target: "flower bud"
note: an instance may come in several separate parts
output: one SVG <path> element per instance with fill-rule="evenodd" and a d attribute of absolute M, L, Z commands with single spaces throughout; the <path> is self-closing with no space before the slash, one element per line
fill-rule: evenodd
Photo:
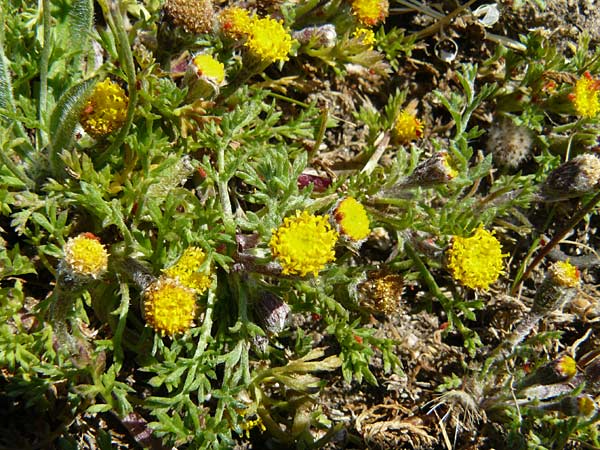
<path fill-rule="evenodd" d="M 581 417 L 589 417 L 596 411 L 597 407 L 593 399 L 587 395 L 580 395 L 573 397 L 566 397 L 558 402 L 546 406 L 545 409 L 556 410 L 562 412 L 564 415 L 574 417 L 578 416 Z"/>
<path fill-rule="evenodd" d="M 550 173 L 541 188 L 542 195 L 549 201 L 556 201 L 581 196 L 594 190 L 600 182 L 600 158 L 592 154 L 582 154 L 564 163 Z"/>
<path fill-rule="evenodd" d="M 323 47 L 328 48 L 335 46 L 337 39 L 337 33 L 334 25 L 330 24 L 323 24 L 325 25 L 307 27 L 292 33 L 293 39 L 297 40 L 301 45 L 305 45 L 313 43 L 315 47 L 319 48 Z"/>
<path fill-rule="evenodd" d="M 193 58 L 188 67 L 184 76 L 183 82 L 188 88 L 187 101 L 191 102 L 199 98 L 208 99 L 216 97 L 219 92 L 219 88 L 223 85 L 225 77 L 224 65 L 209 54 L 198 54 Z"/>
<path fill-rule="evenodd" d="M 74 238 L 69 238 L 63 249 L 64 257 L 59 264 L 58 273 L 58 282 L 63 289 L 72 290 L 80 288 L 93 280 L 100 278 L 107 271 L 108 257 L 108 253 L 105 248 L 100 242 L 99 238 L 91 233 L 83 233 Z"/>
<path fill-rule="evenodd" d="M 578 269 L 567 261 L 559 261 L 551 265 L 548 269 L 544 279 L 534 298 L 534 303 L 532 309 L 532 313 L 538 315 L 544 315 L 556 309 L 573 298 L 576 293 L 576 288 L 580 280 L 580 274 Z"/>
<path fill-rule="evenodd" d="M 336 204 L 330 217 L 332 225 L 336 228 L 340 235 L 357 245 L 361 245 L 370 233 L 370 223 L 365 209 L 362 204 L 352 197 L 345 197 Z"/>
<path fill-rule="evenodd" d="M 266 331 L 275 335 L 285 329 L 288 316 L 291 310 L 287 304 L 271 292 L 266 291 L 261 294 L 260 298 L 255 305 L 255 310 L 258 320 Z"/>
<path fill-rule="evenodd" d="M 567 355 L 563 355 L 539 368 L 533 373 L 522 380 L 518 385 L 518 389 L 522 389 L 534 385 L 548 385 L 566 381 L 574 377 L 577 371 L 576 363 L 574 359 Z"/>
<path fill-rule="evenodd" d="M 446 183 L 456 177 L 458 173 L 453 166 L 450 156 L 447 152 L 441 151 L 418 164 L 412 174 L 403 182 L 401 182 L 402 187 L 407 187 L 416 186 L 427 187 Z"/>

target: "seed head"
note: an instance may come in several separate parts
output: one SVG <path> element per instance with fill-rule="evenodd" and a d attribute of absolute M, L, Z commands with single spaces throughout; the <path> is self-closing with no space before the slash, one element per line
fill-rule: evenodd
<path fill-rule="evenodd" d="M 214 26 L 214 8 L 211 0 L 165 0 L 164 9 L 167 19 L 171 21 L 173 25 L 180 26 L 188 33 L 200 34 L 213 32 Z"/>
<path fill-rule="evenodd" d="M 522 126 L 517 126 L 510 118 L 503 118 L 492 126 L 489 131 L 487 143 L 487 151 L 492 154 L 494 163 L 499 167 L 516 168 L 530 157 L 533 143 L 532 135 L 529 129 Z"/>

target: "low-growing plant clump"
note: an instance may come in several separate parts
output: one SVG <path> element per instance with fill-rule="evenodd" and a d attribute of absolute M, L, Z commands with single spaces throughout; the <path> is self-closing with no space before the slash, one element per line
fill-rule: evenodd
<path fill-rule="evenodd" d="M 450 5 L 416 0 L 359 0 L 214 2 L 210 0 L 89 0 L 41 1 L 5 0 L 0 4 L 0 138 L 0 448 L 305 448 L 599 448 L 600 342 L 598 203 L 600 199 L 600 54 L 597 37 L 583 32 L 576 41 L 535 26 L 549 2 L 467 2 Z"/>

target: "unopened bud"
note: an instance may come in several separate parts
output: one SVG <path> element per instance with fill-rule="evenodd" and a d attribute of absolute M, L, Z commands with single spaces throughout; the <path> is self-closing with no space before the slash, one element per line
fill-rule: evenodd
<path fill-rule="evenodd" d="M 532 310 L 533 314 L 539 314 L 543 315 L 558 308 L 563 304 L 573 299 L 576 293 L 576 288 L 580 281 L 580 274 L 578 269 L 567 261 L 559 261 L 550 266 L 543 281 L 534 298 L 534 304 Z"/>
<path fill-rule="evenodd" d="M 323 24 L 325 25 L 307 27 L 293 33 L 292 37 L 302 45 L 311 44 L 316 48 L 325 47 L 327 48 L 335 46 L 337 37 L 335 26 L 331 24 Z"/>
<path fill-rule="evenodd" d="M 582 154 L 564 163 L 549 174 L 547 179 L 541 188 L 542 195 L 549 201 L 556 201 L 581 196 L 594 190 L 600 182 L 600 158 L 592 154 Z"/>
<path fill-rule="evenodd" d="M 576 363 L 574 359 L 567 355 L 563 355 L 539 368 L 533 373 L 525 378 L 518 386 L 519 390 L 534 385 L 548 385 L 566 381 L 572 378 L 577 373 Z"/>
<path fill-rule="evenodd" d="M 446 183 L 455 178 L 458 173 L 453 164 L 450 156 L 446 151 L 441 151 L 418 164 L 411 175 L 401 180 L 394 186 L 385 192 L 385 194 L 393 194 L 404 189 L 416 187 L 429 187 Z"/>
<path fill-rule="evenodd" d="M 184 85 L 188 87 L 187 101 L 190 102 L 200 98 L 207 99 L 213 98 L 218 95 L 219 89 L 224 83 L 225 76 L 224 65 L 212 56 L 208 54 L 197 54 L 190 62 L 185 73 L 183 81 Z"/>
<path fill-rule="evenodd" d="M 597 407 L 593 399 L 587 395 L 581 395 L 573 397 L 566 397 L 558 402 L 546 405 L 544 409 L 554 410 L 562 412 L 564 415 L 574 417 L 578 416 L 581 417 L 589 417 L 596 411 Z"/>
<path fill-rule="evenodd" d="M 291 310 L 287 304 L 275 295 L 273 293 L 265 291 L 261 295 L 260 299 L 255 303 L 255 310 L 257 318 L 265 330 L 275 335 L 285 329 L 288 316 Z"/>

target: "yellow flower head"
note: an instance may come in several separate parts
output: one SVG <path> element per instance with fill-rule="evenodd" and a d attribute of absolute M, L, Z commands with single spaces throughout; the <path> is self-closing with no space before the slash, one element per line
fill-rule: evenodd
<path fill-rule="evenodd" d="M 448 266 L 454 278 L 461 283 L 466 286 L 473 289 L 488 289 L 491 284 L 495 282 L 503 271 L 503 258 L 508 255 L 502 253 L 501 245 L 497 239 L 493 236 L 493 232 L 489 232 L 481 226 L 475 231 L 473 236 L 467 238 L 456 236 L 453 238 L 451 246 L 448 251 Z"/>
<path fill-rule="evenodd" d="M 212 56 L 208 54 L 199 54 L 193 58 L 193 62 L 196 68 L 199 77 L 205 77 L 219 84 L 223 82 L 225 77 L 224 65 Z"/>
<path fill-rule="evenodd" d="M 339 202 L 334 210 L 333 217 L 338 226 L 339 232 L 353 241 L 360 241 L 366 238 L 370 233 L 370 222 L 363 205 L 351 197 L 347 197 Z"/>
<path fill-rule="evenodd" d="M 556 360 L 554 366 L 557 373 L 562 377 L 567 378 L 571 378 L 576 375 L 577 371 L 576 363 L 574 359 L 567 355 L 563 355 Z"/>
<path fill-rule="evenodd" d="M 165 0 L 164 9 L 166 16 L 174 25 L 183 27 L 186 32 L 199 34 L 211 32 L 213 30 L 214 10 L 213 5 L 211 0 Z"/>
<path fill-rule="evenodd" d="M 64 247 L 64 260 L 71 272 L 77 275 L 88 277 L 97 278 L 107 271 L 108 253 L 97 237 L 91 233 L 83 233 L 74 238 L 69 238 Z"/>
<path fill-rule="evenodd" d="M 385 20 L 388 14 L 389 5 L 388 0 L 352 0 L 351 4 L 353 13 L 361 24 L 368 26 L 373 26 Z"/>
<path fill-rule="evenodd" d="M 207 257 L 201 248 L 195 247 L 189 247 L 184 252 L 176 264 L 167 269 L 163 270 L 166 276 L 178 280 L 180 284 L 195 291 L 196 293 L 201 294 L 207 290 L 211 284 L 210 270 L 202 272 L 198 271 Z"/>
<path fill-rule="evenodd" d="M 104 136 L 118 130 L 124 124 L 127 114 L 128 98 L 123 89 L 108 78 L 97 84 L 81 115 L 80 121 L 85 131 L 92 136 L 96 138 Z"/>
<path fill-rule="evenodd" d="M 143 294 L 143 299 L 144 317 L 148 325 L 162 335 L 169 335 L 170 336 L 187 331 L 192 326 L 196 311 L 196 296 L 194 290 L 184 286 L 178 280 L 168 277 L 162 276 L 147 287 Z"/>
<path fill-rule="evenodd" d="M 281 22 L 271 18 L 252 18 L 250 26 L 248 38 L 244 44 L 254 56 L 263 61 L 273 62 L 278 61 L 286 61 L 289 59 L 288 55 L 292 47 L 293 40 L 288 32 L 286 31 Z"/>
<path fill-rule="evenodd" d="M 598 93 L 600 89 L 600 80 L 594 80 L 587 70 L 582 77 L 576 83 L 574 91 L 570 96 L 577 112 L 581 117 L 591 118 L 596 116 L 600 110 L 600 101 Z"/>
<path fill-rule="evenodd" d="M 223 9 L 219 16 L 219 21 L 221 25 L 221 29 L 224 35 L 231 38 L 236 39 L 250 34 L 252 20 L 248 10 L 234 6 Z"/>
<path fill-rule="evenodd" d="M 274 231 L 269 243 L 273 256 L 278 259 L 282 267 L 282 273 L 286 275 L 296 275 L 304 276 L 311 273 L 315 276 L 329 262 L 335 259 L 334 247 L 338 236 L 336 231 L 332 229 L 328 221 L 328 216 L 314 216 L 305 211 L 301 213 L 297 211 L 295 216 L 284 219 L 284 224 Z"/>
<path fill-rule="evenodd" d="M 369 48 L 372 48 L 376 41 L 374 32 L 370 29 L 366 28 L 357 28 L 354 32 L 352 36 L 353 38 L 361 40 L 363 44 L 369 46 Z"/>
<path fill-rule="evenodd" d="M 580 281 L 580 273 L 577 267 L 573 266 L 568 260 L 566 261 L 560 261 L 556 262 L 549 267 L 549 274 L 551 278 L 554 283 L 560 286 L 567 287 L 574 287 L 578 285 Z"/>
<path fill-rule="evenodd" d="M 395 121 L 394 128 L 395 137 L 399 143 L 408 143 L 421 137 L 423 130 L 423 123 L 411 112 L 405 109 L 398 114 Z"/>

